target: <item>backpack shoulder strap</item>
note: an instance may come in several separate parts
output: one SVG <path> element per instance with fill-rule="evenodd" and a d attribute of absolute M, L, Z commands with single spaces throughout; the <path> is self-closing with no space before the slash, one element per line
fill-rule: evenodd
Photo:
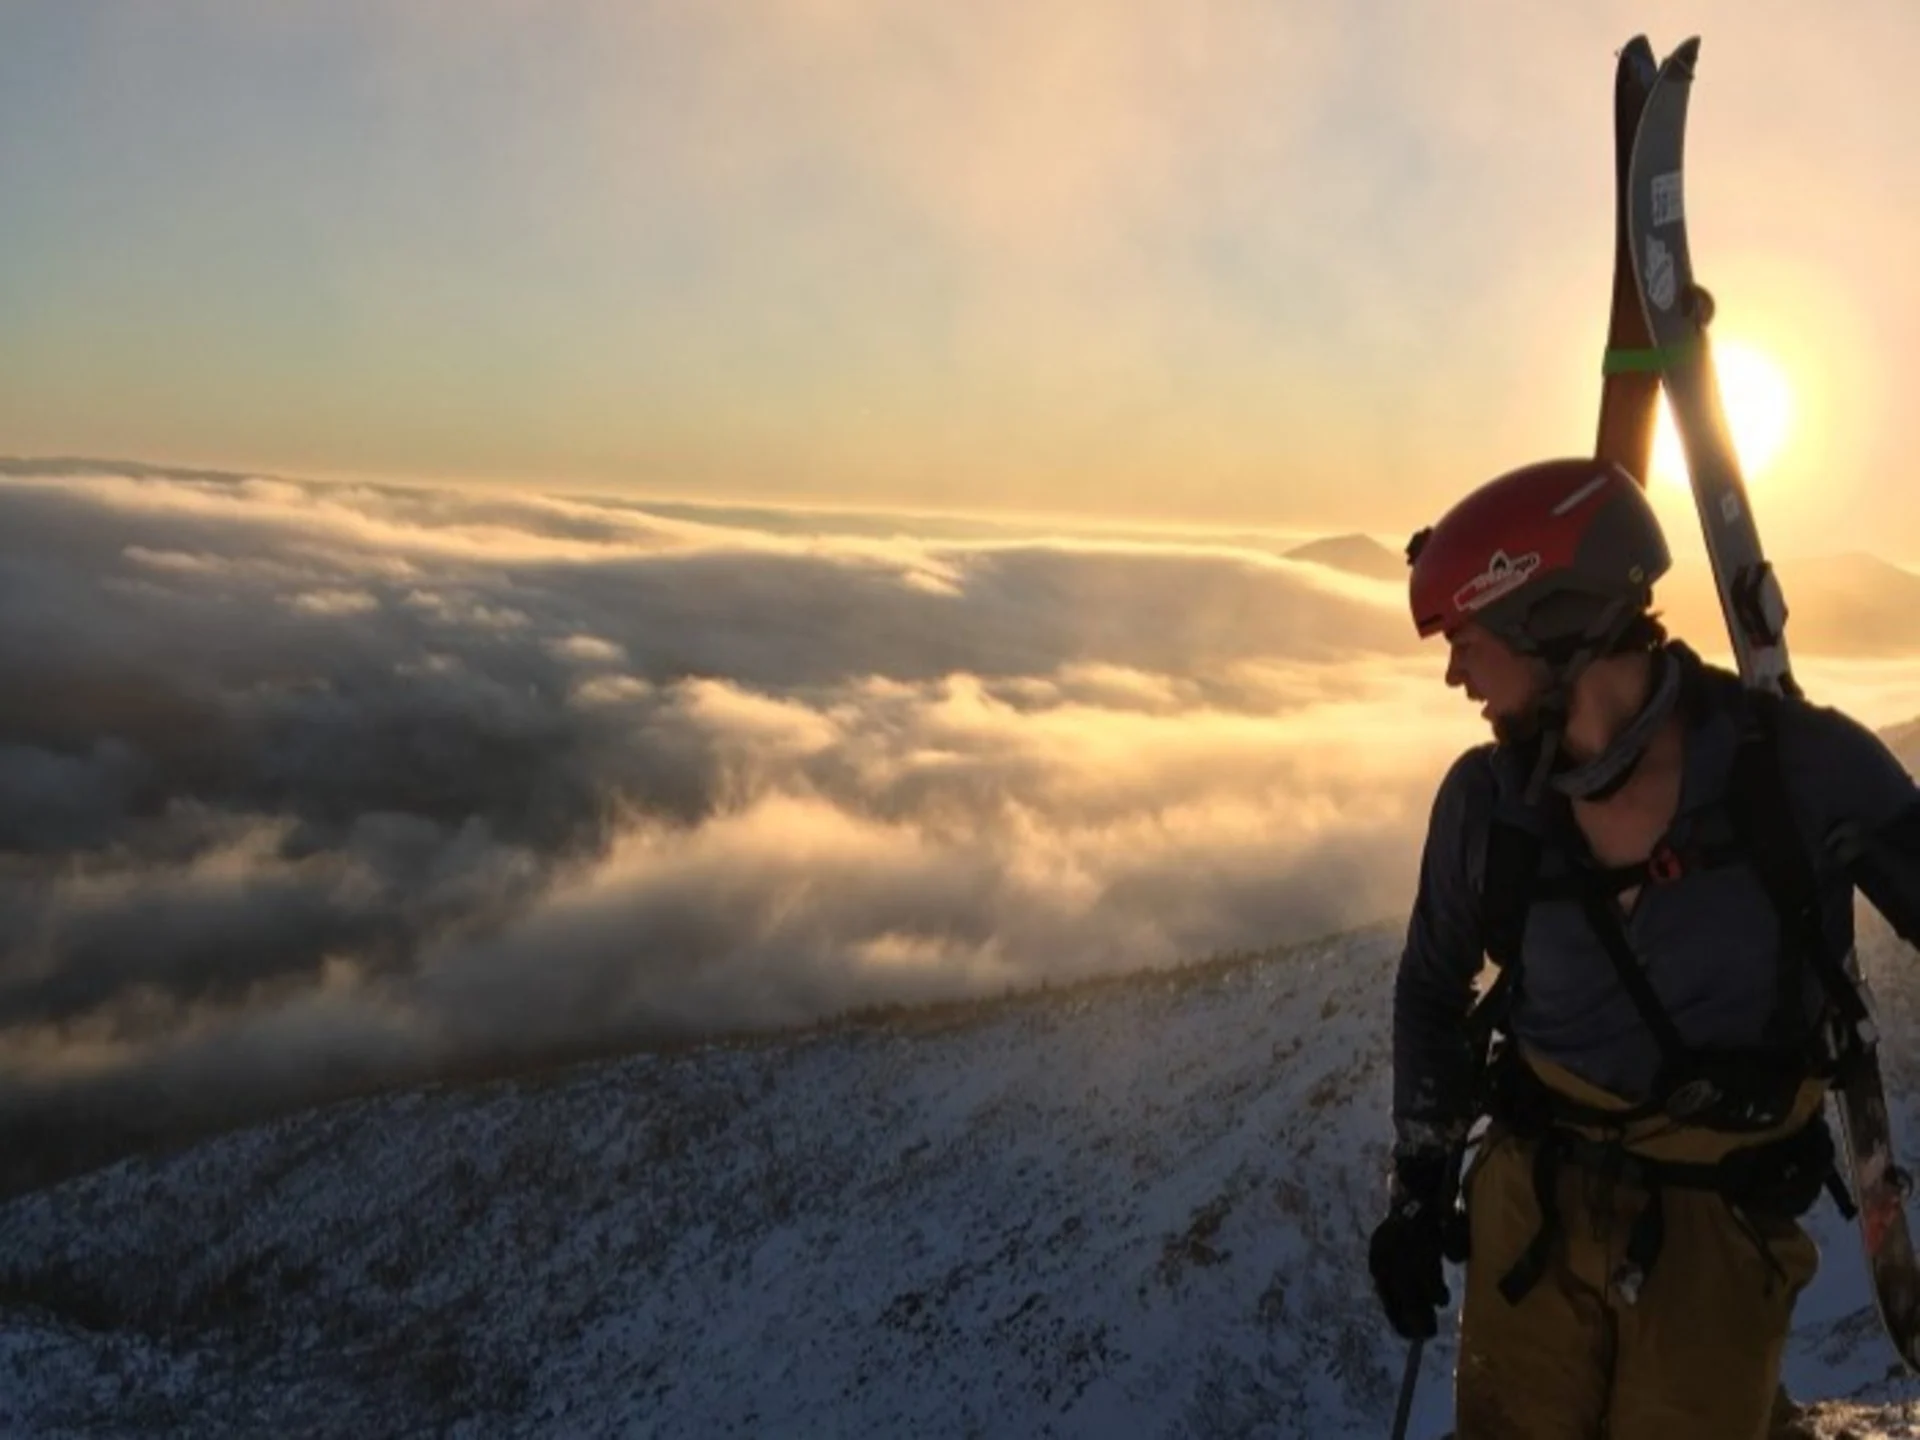
<path fill-rule="evenodd" d="M 1788 795 L 1778 744 L 1778 727 L 1783 698 L 1765 691 L 1745 691 L 1738 712 L 1742 738 L 1728 782 L 1727 807 L 1738 834 L 1746 840 L 1754 866 L 1777 914 L 1782 933 L 1781 961 L 1777 969 L 1775 1003 L 1768 1024 L 1769 1040 L 1803 1044 L 1808 1041 L 1802 987 L 1805 968 L 1810 966 L 1830 1001 L 1849 1024 L 1865 1017 L 1864 1004 L 1825 928 L 1818 873 Z"/>
<path fill-rule="evenodd" d="M 1536 833 L 1497 815 L 1490 821 L 1481 896 L 1481 916 L 1486 952 L 1500 972 L 1468 1017 L 1468 1032 L 1481 1052 L 1495 1029 L 1504 1029 L 1512 1001 L 1521 983 L 1522 942 L 1535 891 L 1542 841 Z"/>
<path fill-rule="evenodd" d="M 1520 962 L 1521 946 L 1539 869 L 1542 845 L 1541 836 L 1517 824 L 1497 817 L 1490 823 L 1482 896 L 1482 921 L 1488 955 L 1504 973 L 1517 970 Z"/>

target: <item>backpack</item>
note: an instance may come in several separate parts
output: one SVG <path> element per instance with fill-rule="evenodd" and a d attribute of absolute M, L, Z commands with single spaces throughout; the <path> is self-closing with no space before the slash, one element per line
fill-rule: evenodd
<path fill-rule="evenodd" d="M 1476 1056 L 1486 1056 L 1497 1032 L 1505 1033 L 1514 998 L 1524 989 L 1523 939 L 1531 906 L 1539 899 L 1576 899 L 1611 961 L 1616 977 L 1658 1046 L 1662 1063 L 1650 1098 L 1630 1111 L 1577 1113 L 1585 1107 L 1566 1103 L 1573 1122 L 1624 1123 L 1654 1114 L 1735 1131 L 1763 1130 L 1779 1123 L 1802 1081 L 1816 1076 L 1836 1079 L 1863 1053 L 1872 1033 L 1863 996 L 1824 928 L 1819 878 L 1791 809 L 1776 744 L 1781 697 L 1725 682 L 1741 733 L 1723 802 L 1730 838 L 1675 851 L 1663 843 L 1647 860 L 1624 867 L 1575 866 L 1569 876 L 1543 877 L 1539 870 L 1546 837 L 1496 814 L 1489 831 L 1481 906 L 1487 953 L 1500 970 L 1496 981 L 1469 1016 L 1469 1036 Z M 1696 871 L 1739 862 L 1752 866 L 1777 914 L 1781 934 L 1772 1007 L 1761 1045 L 1740 1050 L 1698 1051 L 1686 1045 L 1631 947 L 1616 896 L 1627 889 L 1672 883 Z M 1823 1023 L 1808 1023 L 1805 981 L 1811 970 L 1829 1003 Z M 1575 833 L 1564 836 L 1576 855 L 1582 848 Z M 1554 830 L 1571 831 L 1570 814 Z"/>

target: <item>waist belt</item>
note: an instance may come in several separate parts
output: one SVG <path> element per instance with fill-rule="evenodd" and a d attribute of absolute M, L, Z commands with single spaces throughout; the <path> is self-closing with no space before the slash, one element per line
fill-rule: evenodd
<path fill-rule="evenodd" d="M 1492 1118 L 1506 1132 L 1536 1145 L 1532 1170 L 1533 1191 L 1542 1220 L 1521 1255 L 1498 1283 L 1502 1296 L 1515 1305 L 1541 1280 L 1563 1226 L 1557 1186 L 1563 1166 L 1574 1164 L 1595 1178 L 1606 1194 L 1623 1184 L 1646 1195 L 1629 1231 L 1625 1258 L 1611 1278 L 1624 1299 L 1633 1304 L 1664 1243 L 1663 1191 L 1672 1188 L 1719 1194 L 1768 1264 L 1778 1274 L 1779 1268 L 1752 1222 L 1754 1217 L 1797 1218 L 1813 1206 L 1824 1188 L 1848 1217 L 1856 1213 L 1839 1175 L 1832 1136 L 1820 1113 L 1786 1136 L 1734 1149 L 1712 1163 L 1652 1159 L 1629 1148 L 1619 1133 L 1596 1138 L 1571 1126 L 1618 1123 L 1620 1117 L 1563 1099 L 1514 1056 L 1503 1068 L 1521 1074 L 1496 1087 L 1496 1096 L 1526 1095 L 1522 1105 L 1491 1107 Z"/>

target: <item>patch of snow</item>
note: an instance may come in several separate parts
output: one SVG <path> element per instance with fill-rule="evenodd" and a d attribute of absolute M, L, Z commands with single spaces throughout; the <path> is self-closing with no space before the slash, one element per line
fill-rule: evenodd
<path fill-rule="evenodd" d="M 1250 959 L 808 1032 L 786 1044 L 716 1045 L 513 1080 L 355 1101 L 106 1170 L 0 1205 L 0 1432 L 10 1435 L 465 1434 L 1377 1436 L 1387 1430 L 1406 1352 L 1380 1321 L 1364 1271 L 1365 1238 L 1380 1209 L 1388 1097 L 1387 1020 L 1399 927 L 1383 926 Z M 1852 1230 L 1823 1208 L 1813 1220 L 1827 1263 L 1801 1308 L 1787 1371 L 1794 1393 L 1828 1400 L 1815 1419 L 1862 1435 L 1914 1436 L 1920 1385 L 1898 1373 L 1870 1310 Z M 1881 931 L 1866 952 L 1890 1037 L 1915 1034 L 1907 954 Z M 1429 1345 L 1411 1434 L 1435 1435 L 1448 1426 L 1451 1342 Z M 1915 1072 L 1903 1052 L 1888 1054 L 1889 1082 L 1905 1105 Z"/>

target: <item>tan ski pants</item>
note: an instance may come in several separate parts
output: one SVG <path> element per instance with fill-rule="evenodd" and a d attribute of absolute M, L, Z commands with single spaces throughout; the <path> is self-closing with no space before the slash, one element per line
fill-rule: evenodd
<path fill-rule="evenodd" d="M 1716 1193 L 1668 1186 L 1663 1193 L 1665 1236 L 1659 1256 L 1631 1303 L 1614 1281 L 1646 1192 L 1625 1182 L 1610 1185 L 1580 1164 L 1566 1163 L 1556 1179 L 1562 1231 L 1544 1276 L 1514 1305 L 1497 1288 L 1540 1226 L 1532 1169 L 1536 1144 L 1496 1132 L 1477 1157 L 1466 1190 L 1471 1234 L 1456 1383 L 1457 1440 L 1766 1440 L 1775 1403 L 1780 1363 L 1795 1298 L 1813 1276 L 1819 1257 L 1812 1241 L 1793 1220 L 1742 1218 Z M 1736 1144 L 1763 1139 L 1671 1130 L 1635 1151 L 1676 1161 L 1709 1161 Z M 1551 1084 L 1589 1103 L 1620 1103 L 1550 1066 L 1535 1064 Z M 1810 1086 L 1795 1116 L 1814 1114 L 1821 1092 Z"/>

